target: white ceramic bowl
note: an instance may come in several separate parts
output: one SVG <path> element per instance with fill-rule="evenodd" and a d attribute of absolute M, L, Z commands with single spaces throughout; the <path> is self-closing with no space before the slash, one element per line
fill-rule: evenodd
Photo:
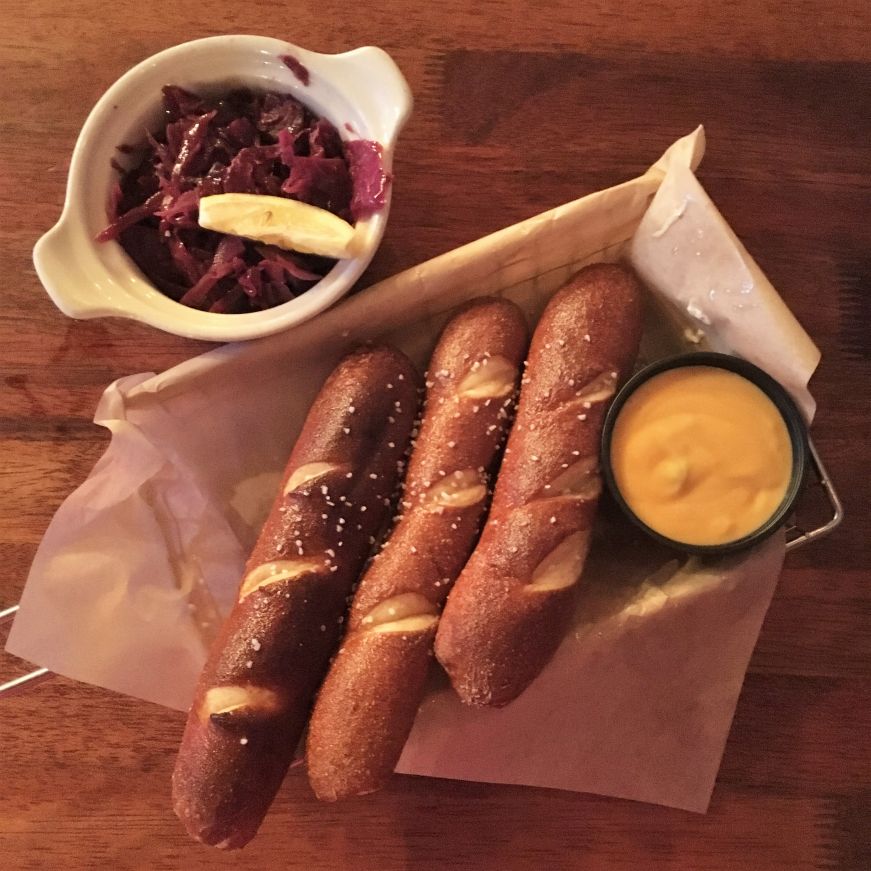
<path fill-rule="evenodd" d="M 413 106 L 410 88 L 392 59 L 379 48 L 365 47 L 337 55 L 318 54 L 273 38 L 243 35 L 204 38 L 167 49 L 132 68 L 108 89 L 88 116 L 73 152 L 64 207 L 59 221 L 34 247 L 34 264 L 46 291 L 61 311 L 74 318 L 121 317 L 134 319 L 174 334 L 211 341 L 236 341 L 272 334 L 313 317 L 347 293 L 371 261 L 384 233 L 390 205 L 390 190 L 384 208 L 356 225 L 361 238 L 358 258 L 339 261 L 323 279 L 296 299 L 265 311 L 241 314 L 220 314 L 191 309 L 167 297 L 151 285 L 116 241 L 97 243 L 94 238 L 107 225 L 107 203 L 116 174 L 109 164 L 113 157 L 124 163 L 116 145 L 141 142 L 145 131 L 158 125 L 161 113 L 161 87 L 170 83 L 195 91 L 244 86 L 288 92 L 335 125 L 344 138 L 350 135 L 381 142 L 385 169 L 390 172 L 396 140 Z M 309 85 L 304 85 L 279 57 L 290 54 L 310 72 Z"/>

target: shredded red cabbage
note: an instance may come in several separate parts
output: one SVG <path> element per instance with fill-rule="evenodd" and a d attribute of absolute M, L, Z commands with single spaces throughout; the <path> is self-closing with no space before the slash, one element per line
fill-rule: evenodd
<path fill-rule="evenodd" d="M 310 82 L 310 74 L 308 69 L 295 57 L 289 54 L 279 57 L 282 61 L 291 71 L 295 76 L 303 85 L 308 86 Z"/>
<path fill-rule="evenodd" d="M 120 177 L 113 190 L 108 208 L 110 223 L 97 237 L 100 242 L 116 239 L 155 287 L 173 299 L 197 309 L 226 313 L 258 311 L 289 301 L 314 285 L 333 267 L 334 260 L 285 250 L 198 227 L 199 197 L 225 193 L 250 193 L 289 197 L 326 209 L 352 222 L 382 209 L 391 177 L 384 171 L 380 144 L 359 140 L 344 143 L 335 127 L 287 94 L 238 89 L 215 98 L 206 98 L 173 85 L 163 88 L 164 127 L 146 136 L 146 142 L 136 150 L 125 144 L 117 148 L 120 155 L 139 154 L 131 169 L 122 170 L 117 160 L 112 162 Z"/>
<path fill-rule="evenodd" d="M 391 178 L 383 171 L 382 147 L 380 143 L 369 140 L 357 140 L 345 142 L 345 155 L 348 161 L 352 184 L 352 197 L 349 210 L 356 220 L 373 214 L 378 211 L 385 205 L 387 191 Z"/>

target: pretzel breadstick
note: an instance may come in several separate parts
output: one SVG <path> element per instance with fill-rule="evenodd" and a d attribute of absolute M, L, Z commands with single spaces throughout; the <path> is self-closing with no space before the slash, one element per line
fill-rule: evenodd
<path fill-rule="evenodd" d="M 345 358 L 330 376 L 311 407 L 284 474 L 281 488 L 245 569 L 237 601 L 211 651 L 195 695 L 173 775 L 174 810 L 194 838 L 219 847 L 241 848 L 254 836 L 286 772 L 302 732 L 314 694 L 339 637 L 348 595 L 386 514 L 416 412 L 418 380 L 407 358 L 390 348 L 361 349 Z"/>
<path fill-rule="evenodd" d="M 371 792 L 383 785 L 391 775 L 413 723 L 424 690 L 440 609 L 449 589 L 472 550 L 487 503 L 488 475 L 504 438 L 528 337 L 523 315 L 512 303 L 488 298 L 463 309 L 446 326 L 430 363 L 427 399 L 420 433 L 411 455 L 402 504 L 404 511 L 390 538 L 362 578 L 352 606 L 347 634 L 318 695 L 309 728 L 307 748 L 309 779 L 318 798 L 329 800 Z"/>
<path fill-rule="evenodd" d="M 441 618 L 434 649 L 462 700 L 468 704 L 501 706 L 516 698 L 536 677 L 555 652 L 572 618 L 575 590 L 582 572 L 601 483 L 598 471 L 599 443 L 605 409 L 619 382 L 629 373 L 637 353 L 641 326 L 641 289 L 632 274 L 620 266 L 600 264 L 585 268 L 549 302 L 534 334 L 514 424 L 496 486 L 492 508 L 479 544 L 453 588 Z"/>

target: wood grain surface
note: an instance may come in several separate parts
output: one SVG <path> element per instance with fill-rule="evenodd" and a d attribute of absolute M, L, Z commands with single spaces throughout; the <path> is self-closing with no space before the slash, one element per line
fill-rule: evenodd
<path fill-rule="evenodd" d="M 812 434 L 846 503 L 847 521 L 836 534 L 789 557 L 748 673 L 709 813 L 705 816 L 588 795 L 401 777 L 384 793 L 335 807 L 315 804 L 300 769 L 292 772 L 259 838 L 240 855 L 223 855 L 189 843 L 169 808 L 169 778 L 183 716 L 57 677 L 0 703 L 0 866 L 4 869 L 386 869 L 870 869 L 871 715 L 869 708 L 871 521 L 868 508 L 871 334 L 871 8 L 866 0 L 664 0 L 657 2 L 466 0 L 348 4 L 337 0 L 152 4 L 127 0 L 5 0 L 0 9 L 0 458 L 0 605 L 16 602 L 39 540 L 57 506 L 87 475 L 108 439 L 90 420 L 103 387 L 120 375 L 168 367 L 208 347 L 123 321 L 74 322 L 59 313 L 44 294 L 31 266 L 31 246 L 59 215 L 70 153 L 84 117 L 103 90 L 131 65 L 175 42 L 218 33 L 265 33 L 328 53 L 374 43 L 392 53 L 415 91 L 416 109 L 399 146 L 392 225 L 366 280 L 375 280 L 535 213 L 638 174 L 672 141 L 703 121 L 710 141 L 700 179 L 822 350 L 824 360 L 812 384 L 821 408 Z M 19 674 L 28 666 L 3 656 L 0 679 Z"/>

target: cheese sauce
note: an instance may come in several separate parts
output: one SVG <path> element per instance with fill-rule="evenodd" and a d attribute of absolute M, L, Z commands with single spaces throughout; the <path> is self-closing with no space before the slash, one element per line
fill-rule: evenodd
<path fill-rule="evenodd" d="M 614 425 L 610 451 L 614 478 L 624 499 L 636 516 L 653 530 L 673 540 L 694 545 L 716 545 L 732 542 L 759 529 L 774 513 L 783 501 L 790 482 L 793 457 L 789 433 L 779 410 L 760 388 L 741 376 L 725 369 L 703 365 L 678 367 L 653 376 L 632 393 L 619 412 Z"/>

